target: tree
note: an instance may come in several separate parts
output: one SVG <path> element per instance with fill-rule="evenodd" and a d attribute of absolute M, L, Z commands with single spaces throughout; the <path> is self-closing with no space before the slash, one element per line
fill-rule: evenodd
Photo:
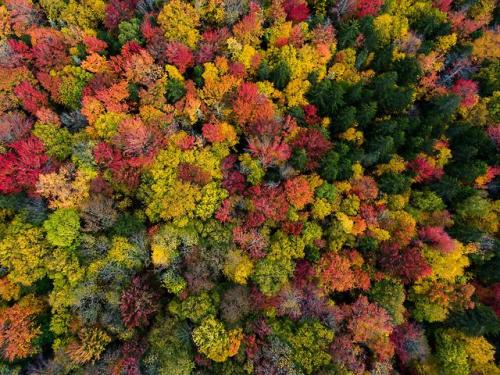
<path fill-rule="evenodd" d="M 15 88 L 14 92 L 21 102 L 24 108 L 29 112 L 34 115 L 36 115 L 37 111 L 48 105 L 47 96 L 43 93 L 35 88 L 28 81 L 24 81 Z"/>
<path fill-rule="evenodd" d="M 166 375 L 170 374 L 177 375 L 190 375 L 195 366 L 192 356 L 192 352 L 189 328 L 183 323 L 171 318 L 157 319 L 148 335 L 149 351 L 144 358 L 144 362 L 148 369 L 155 371 L 162 375 Z"/>
<path fill-rule="evenodd" d="M 393 330 L 390 317 L 384 309 L 375 304 L 369 303 L 368 299 L 364 296 L 360 296 L 353 304 L 339 306 L 336 314 L 345 325 L 342 331 L 348 334 L 353 342 L 366 345 L 376 355 L 376 360 L 382 362 L 392 358 L 394 351 L 393 343 L 388 339 Z"/>
<path fill-rule="evenodd" d="M 223 324 L 218 321 L 213 317 L 209 317 L 202 322 L 200 326 L 196 327 L 193 331 L 192 335 L 194 343 L 196 344 L 200 352 L 216 362 L 223 362 L 229 357 L 234 356 L 237 352 L 239 348 L 242 335 L 241 329 L 235 329 L 228 331 L 224 328 Z"/>
<path fill-rule="evenodd" d="M 98 360 L 108 344 L 111 342 L 111 338 L 102 330 L 98 328 L 93 328 L 87 329 L 83 328 L 79 333 L 78 341 L 71 342 L 66 349 L 67 352 L 72 361 L 77 364 L 84 364 L 88 362 Z"/>
<path fill-rule="evenodd" d="M 31 286 L 46 275 L 46 266 L 45 262 L 49 252 L 47 244 L 44 240 L 44 236 L 43 231 L 39 228 L 23 222 L 21 218 L 17 217 L 9 224 L 5 230 L 3 239 L 0 242 L 0 264 L 7 269 L 8 273 L 7 277 L 9 281 L 26 286 Z"/>
<path fill-rule="evenodd" d="M 236 250 L 233 250 L 228 252 L 223 270 L 225 275 L 231 280 L 239 284 L 246 284 L 247 278 L 252 274 L 253 264 L 247 255 L 240 251 Z"/>
<path fill-rule="evenodd" d="M 174 0 L 165 5 L 161 10 L 158 16 L 158 22 L 165 34 L 165 38 L 169 41 L 178 41 L 186 44 L 190 48 L 194 48 L 199 39 L 199 32 L 197 28 L 199 25 L 200 19 L 197 10 L 189 4 L 184 3 L 178 0 Z"/>
<path fill-rule="evenodd" d="M 80 220 L 78 214 L 73 209 L 59 209 L 50 215 L 43 225 L 47 233 L 46 239 L 54 246 L 64 247 L 68 248 L 75 244 L 80 230 Z"/>
<path fill-rule="evenodd" d="M 37 315 L 43 311 L 45 307 L 43 302 L 32 295 L 29 295 L 24 297 L 18 302 L 11 307 L 0 308 L 0 350 L 4 359 L 11 362 L 18 359 L 23 359 L 35 354 L 38 350 L 34 344 L 35 339 L 40 335 L 41 329 L 35 320 Z"/>
<path fill-rule="evenodd" d="M 413 361 L 423 362 L 430 356 L 430 348 L 428 344 L 427 339 L 421 326 L 411 323 L 405 323 L 396 327 L 391 335 L 391 341 L 394 343 L 396 355 L 403 365 L 410 365 Z"/>
<path fill-rule="evenodd" d="M 157 295 L 148 284 L 146 280 L 137 276 L 132 279 L 132 283 L 127 289 L 123 291 L 120 300 L 120 310 L 122 319 L 127 328 L 143 327 L 148 325 L 152 317 L 158 310 Z"/>
<path fill-rule="evenodd" d="M 24 140 L 16 141 L 10 144 L 11 151 L 0 155 L 0 191 L 4 193 L 17 193 L 26 190 L 32 194 L 35 192 L 35 186 L 38 180 L 39 174 L 48 172 L 52 169 L 49 163 L 49 158 L 44 152 L 44 148 L 43 143 L 37 138 L 32 136 Z"/>
<path fill-rule="evenodd" d="M 403 323 L 405 310 L 403 304 L 405 300 L 405 291 L 402 284 L 387 279 L 375 283 L 369 292 L 370 299 L 386 309 L 386 310 L 391 316 L 395 324 L 398 325 Z"/>

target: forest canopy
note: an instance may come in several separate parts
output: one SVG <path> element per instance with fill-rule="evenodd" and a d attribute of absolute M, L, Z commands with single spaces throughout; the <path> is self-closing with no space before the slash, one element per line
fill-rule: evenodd
<path fill-rule="evenodd" d="M 500 6 L 492 0 L 0 0 L 0 374 L 198 375 L 491 375 L 500 374 L 500 242 L 499 238 L 500 54 Z"/>

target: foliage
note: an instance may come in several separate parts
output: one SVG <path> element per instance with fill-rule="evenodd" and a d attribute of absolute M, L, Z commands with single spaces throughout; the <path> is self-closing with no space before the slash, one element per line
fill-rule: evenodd
<path fill-rule="evenodd" d="M 499 343 L 500 287 L 499 205 L 498 194 L 500 130 L 499 8 L 494 0 L 168 0 L 0 0 L 0 373 L 17 374 L 344 374 L 487 375 L 499 373 L 494 356 Z"/>

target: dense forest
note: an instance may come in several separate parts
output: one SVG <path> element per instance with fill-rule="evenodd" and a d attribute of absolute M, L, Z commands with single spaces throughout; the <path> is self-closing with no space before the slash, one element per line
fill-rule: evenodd
<path fill-rule="evenodd" d="M 500 375 L 500 241 L 498 237 L 500 206 L 500 6 L 493 0 L 0 0 L 0 375 L 210 375 Z"/>

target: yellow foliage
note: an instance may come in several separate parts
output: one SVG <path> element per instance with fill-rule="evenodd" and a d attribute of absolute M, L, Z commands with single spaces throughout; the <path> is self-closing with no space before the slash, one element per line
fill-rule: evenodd
<path fill-rule="evenodd" d="M 478 337 L 470 336 L 463 335 L 462 339 L 466 342 L 465 350 L 470 361 L 472 362 L 473 366 L 482 365 L 486 364 L 494 361 L 495 349 L 493 345 L 488 342 L 483 336 Z"/>
<path fill-rule="evenodd" d="M 437 39 L 436 46 L 436 51 L 438 51 L 442 53 L 446 53 L 448 51 L 455 45 L 457 41 L 457 37 L 456 33 L 452 33 L 452 34 L 442 36 Z"/>
<path fill-rule="evenodd" d="M 0 264 L 8 270 L 7 278 L 10 282 L 20 284 L 25 286 L 29 286 L 45 276 L 46 272 L 45 259 L 49 252 L 41 229 L 22 222 L 16 218 L 11 223 L 7 229 L 4 237 L 0 242 Z"/>
<path fill-rule="evenodd" d="M 18 300 L 21 294 L 21 289 L 19 285 L 10 281 L 7 277 L 3 277 L 1 278 L 0 279 L 0 298 L 6 301 L 17 300 Z"/>
<path fill-rule="evenodd" d="M 405 161 L 401 156 L 397 155 L 396 155 L 391 158 L 391 159 L 388 164 L 381 164 L 377 165 L 377 170 L 376 168 L 375 174 L 380 176 L 381 175 L 388 172 L 396 173 L 400 173 L 406 170 L 406 165 Z"/>
<path fill-rule="evenodd" d="M 197 28 L 200 23 L 200 18 L 198 13 L 194 7 L 187 2 L 179 0 L 172 0 L 163 7 L 158 16 L 158 22 L 162 28 L 166 39 L 170 41 L 174 40 L 182 42 L 191 48 L 195 47 L 200 37 L 199 32 Z"/>
<path fill-rule="evenodd" d="M 317 198 L 314 202 L 313 204 L 312 211 L 313 218 L 321 220 L 332 213 L 332 205 L 325 199 L 321 198 Z"/>
<path fill-rule="evenodd" d="M 474 40 L 473 45 L 472 56 L 477 60 L 482 61 L 486 59 L 492 60 L 500 58 L 500 32 L 493 30 L 486 30 L 482 36 Z"/>
<path fill-rule="evenodd" d="M 284 91 L 285 96 L 287 100 L 289 107 L 300 106 L 308 105 L 308 101 L 304 97 L 308 91 L 311 85 L 309 81 L 302 81 L 298 79 L 290 81 Z"/>
<path fill-rule="evenodd" d="M 107 113 L 100 115 L 95 122 L 93 127 L 88 127 L 87 130 L 92 136 L 97 136 L 104 139 L 111 139 L 117 133 L 119 125 L 123 120 L 127 118 L 127 115 L 122 113 L 108 112 Z"/>
<path fill-rule="evenodd" d="M 60 18 L 69 25 L 79 26 L 84 29 L 91 29 L 97 26 L 98 22 L 103 20 L 105 13 L 105 9 L 106 3 L 102 0 L 84 0 L 78 1 L 74 0 L 70 0 L 66 8 L 60 13 Z"/>
<path fill-rule="evenodd" d="M 90 182 L 96 177 L 97 173 L 93 170 L 86 168 L 80 168 L 75 172 L 71 166 L 63 166 L 58 172 L 54 172 L 47 174 L 43 174 L 39 176 L 39 181 L 37 185 L 37 192 L 43 197 L 47 198 L 49 202 L 49 207 L 54 209 L 63 208 L 78 208 L 89 196 Z"/>
<path fill-rule="evenodd" d="M 257 53 L 257 51 L 251 46 L 247 44 L 243 46 L 243 47 L 237 56 L 237 60 L 242 63 L 245 67 L 247 69 L 251 68 L 253 58 Z"/>
<path fill-rule="evenodd" d="M 242 171 L 247 177 L 247 181 L 253 185 L 259 184 L 263 179 L 265 175 L 265 171 L 262 167 L 261 163 L 257 160 L 252 158 L 248 153 L 244 153 L 239 158 L 241 165 Z"/>
<path fill-rule="evenodd" d="M 448 253 L 444 253 L 440 250 L 428 246 L 424 247 L 424 255 L 432 267 L 433 272 L 431 278 L 434 279 L 441 279 L 453 282 L 457 277 L 462 276 L 466 267 L 470 264 L 469 259 L 464 253 L 464 246 L 456 240 L 456 245 L 454 250 Z"/>
<path fill-rule="evenodd" d="M 241 284 L 246 284 L 248 278 L 252 272 L 253 268 L 253 264 L 249 257 L 240 250 L 231 250 L 227 254 L 223 270 L 224 274 L 230 279 L 236 283 Z"/>
<path fill-rule="evenodd" d="M 171 141 L 167 148 L 159 152 L 151 167 L 150 172 L 153 182 L 149 188 L 149 192 L 146 199 L 147 203 L 146 213 L 152 221 L 175 219 L 180 223 L 186 224 L 186 219 L 197 217 L 205 220 L 216 211 L 223 199 L 227 197 L 227 192 L 219 186 L 222 176 L 222 172 L 220 166 L 221 160 L 228 155 L 229 151 L 227 144 L 220 143 L 209 146 L 182 151 L 175 144 L 175 138 L 182 134 L 178 133 Z M 198 167 L 210 175 L 212 181 L 202 187 L 190 182 L 177 180 L 177 169 L 180 163 L 187 163 Z"/>
<path fill-rule="evenodd" d="M 364 142 L 364 139 L 363 132 L 358 130 L 354 127 L 348 128 L 345 132 L 340 135 L 341 138 L 351 142 L 357 143 L 355 144 L 360 145 Z"/>
<path fill-rule="evenodd" d="M 393 16 L 389 14 L 385 13 L 376 17 L 373 21 L 373 25 L 375 30 L 378 34 L 380 41 L 385 44 L 389 43 L 393 40 L 406 37 L 409 28 L 408 21 L 407 17 L 397 16 Z"/>
<path fill-rule="evenodd" d="M 5 5 L 1 5 L 0 8 L 0 42 L 4 39 L 11 33 L 10 24 L 9 14 L 7 9 Z"/>
<path fill-rule="evenodd" d="M 352 232 L 354 224 L 353 220 L 348 217 L 345 213 L 341 212 L 337 212 L 335 215 L 336 217 L 339 221 L 344 232 L 348 234 Z"/>

